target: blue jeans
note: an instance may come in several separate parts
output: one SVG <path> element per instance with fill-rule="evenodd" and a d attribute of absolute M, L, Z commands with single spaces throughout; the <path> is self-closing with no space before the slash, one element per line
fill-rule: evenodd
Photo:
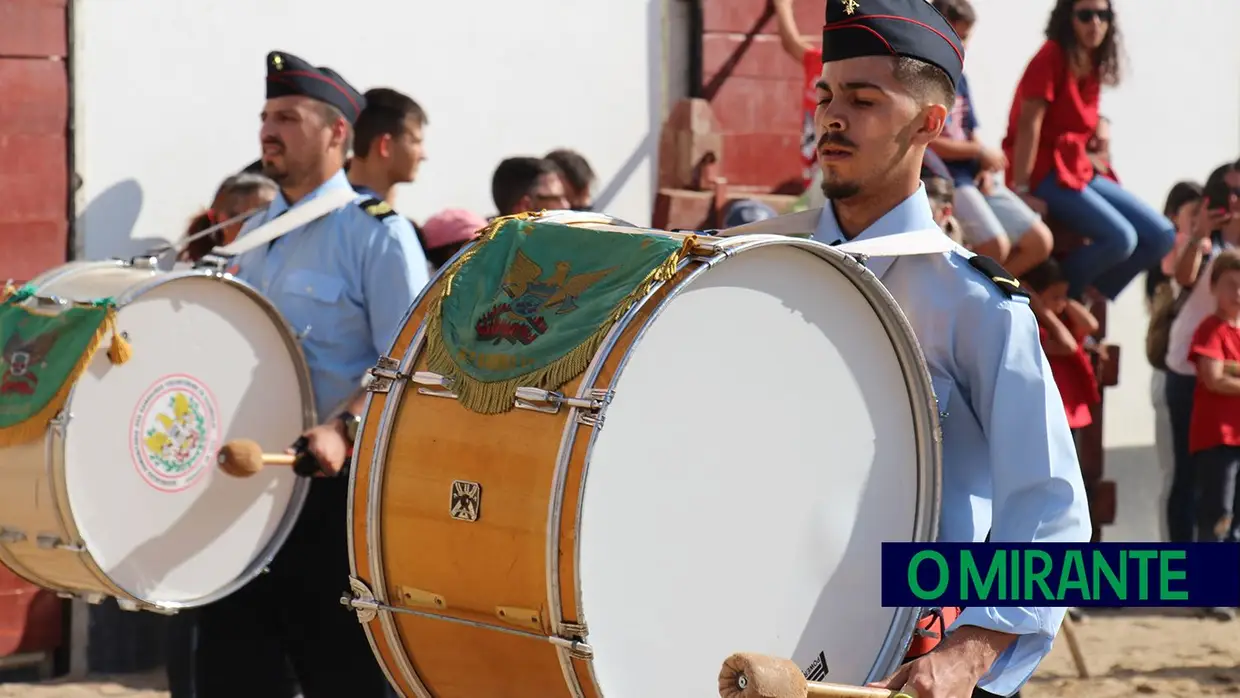
<path fill-rule="evenodd" d="M 1082 192 L 1064 188 L 1052 173 L 1034 189 L 1033 195 L 1045 201 L 1050 217 L 1071 225 L 1074 232 L 1090 240 L 1089 244 L 1071 253 L 1063 263 L 1063 270 L 1069 281 L 1069 295 L 1079 299 L 1090 285 L 1110 300 L 1114 300 L 1127 285 L 1141 273 L 1158 265 L 1160 260 L 1173 248 L 1175 232 L 1173 223 L 1111 180 L 1096 175 Z"/>

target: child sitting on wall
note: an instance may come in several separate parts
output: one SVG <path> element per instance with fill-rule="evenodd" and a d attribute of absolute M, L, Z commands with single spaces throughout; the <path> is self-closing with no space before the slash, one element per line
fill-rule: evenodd
<path fill-rule="evenodd" d="M 1090 355 L 1086 352 L 1086 342 L 1099 328 L 1097 320 L 1083 304 L 1068 297 L 1068 280 L 1055 260 L 1051 257 L 1027 272 L 1023 281 L 1031 296 L 1030 303 L 1038 321 L 1041 341 L 1062 399 L 1070 428 L 1079 438 L 1079 431 L 1092 423 L 1092 408 L 1100 402 L 1099 388 Z"/>

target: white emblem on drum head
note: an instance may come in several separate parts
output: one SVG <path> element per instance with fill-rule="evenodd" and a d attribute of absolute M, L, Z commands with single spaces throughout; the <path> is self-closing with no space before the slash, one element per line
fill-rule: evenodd
<path fill-rule="evenodd" d="M 450 513 L 451 517 L 458 520 L 471 522 L 477 521 L 480 515 L 481 485 L 475 482 L 459 480 L 455 480 L 452 484 L 450 503 Z"/>
<path fill-rule="evenodd" d="M 219 443 L 218 410 L 211 392 L 193 377 L 183 374 L 174 374 L 158 379 L 139 399 L 131 421 L 131 453 L 137 471 L 148 484 L 161 491 L 176 492 L 190 487 L 206 472 Z"/>

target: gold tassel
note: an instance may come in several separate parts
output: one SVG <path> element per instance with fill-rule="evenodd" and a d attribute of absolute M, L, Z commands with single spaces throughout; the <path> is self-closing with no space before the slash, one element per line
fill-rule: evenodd
<path fill-rule="evenodd" d="M 118 330 L 116 324 L 116 311 L 115 307 L 109 307 L 107 314 L 106 321 L 112 336 L 111 342 L 106 354 L 113 365 L 120 365 L 129 361 L 132 355 L 132 349 L 130 344 Z"/>
<path fill-rule="evenodd" d="M 8 282 L 4 285 L 3 290 L 0 290 L 0 304 L 6 301 L 18 291 L 18 288 L 10 282 Z"/>

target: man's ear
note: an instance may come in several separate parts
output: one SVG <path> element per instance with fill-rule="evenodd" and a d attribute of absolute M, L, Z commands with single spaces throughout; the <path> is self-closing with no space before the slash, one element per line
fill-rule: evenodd
<path fill-rule="evenodd" d="M 931 104 L 923 108 L 918 118 L 919 122 L 913 134 L 913 142 L 920 145 L 928 145 L 939 137 L 943 131 L 949 111 L 943 105 Z"/>
<path fill-rule="evenodd" d="M 331 136 L 330 141 L 331 145 L 338 147 L 342 146 L 346 142 L 350 127 L 347 121 L 343 118 L 339 118 L 334 121 L 331 126 Z"/>
<path fill-rule="evenodd" d="M 377 150 L 378 155 L 385 158 L 390 156 L 392 149 L 392 144 L 393 136 L 384 132 L 372 146 L 377 145 L 378 149 Z"/>

